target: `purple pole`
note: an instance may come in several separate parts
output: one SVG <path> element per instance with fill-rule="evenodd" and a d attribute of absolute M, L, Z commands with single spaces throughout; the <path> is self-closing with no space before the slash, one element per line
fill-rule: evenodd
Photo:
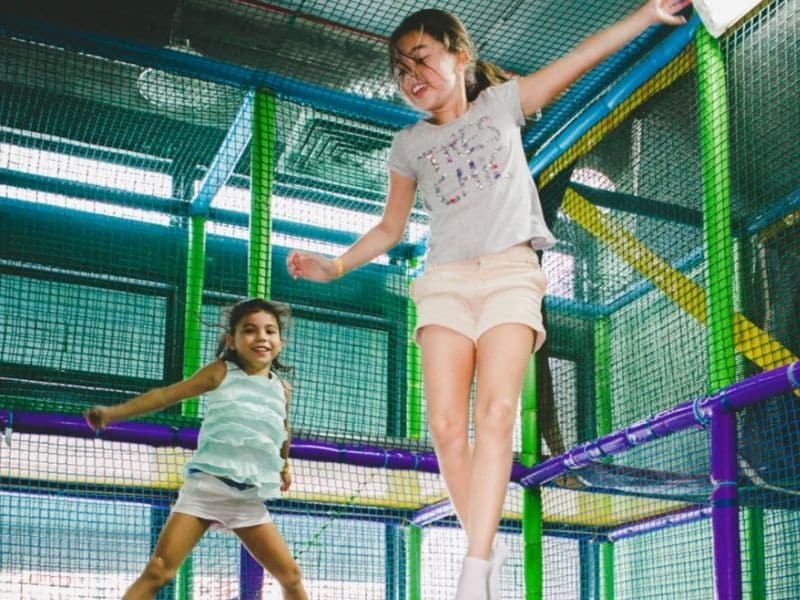
<path fill-rule="evenodd" d="M 240 589 L 239 596 L 240 600 L 261 600 L 263 587 L 264 569 L 250 554 L 243 545 L 240 549 L 240 572 L 239 583 Z"/>
<path fill-rule="evenodd" d="M 625 428 L 580 445 L 563 454 L 544 461 L 532 469 L 516 468 L 512 471 L 512 479 L 526 487 L 543 484 L 568 471 L 592 464 L 605 456 L 617 454 L 634 447 L 688 428 L 706 426 L 716 410 L 731 412 L 774 396 L 791 392 L 793 388 L 800 388 L 800 362 L 795 362 L 751 377 L 731 385 L 708 397 L 688 401 Z"/>
<path fill-rule="evenodd" d="M 713 488 L 711 495 L 715 586 L 717 600 L 738 600 L 742 598 L 738 510 L 737 437 L 735 413 L 728 412 L 720 407 L 714 410 L 711 421 L 711 477 Z"/>
<path fill-rule="evenodd" d="M 79 416 L 0 409 L 0 432 L 9 428 L 18 433 L 33 433 L 137 443 L 154 446 L 177 447 L 196 449 L 197 445 L 198 430 L 194 428 L 176 428 L 166 425 L 131 422 L 115 423 L 98 432 L 90 428 L 83 417 Z M 415 452 L 399 449 L 388 449 L 372 446 L 340 444 L 322 441 L 303 439 L 294 439 L 289 454 L 293 458 L 379 468 L 439 473 L 438 462 L 433 452 Z"/>
<path fill-rule="evenodd" d="M 791 392 L 793 388 L 800 389 L 800 361 L 749 377 L 711 396 L 685 402 L 645 420 L 578 446 L 563 455 L 550 458 L 531 469 L 515 464 L 512 469 L 512 480 L 528 487 L 542 484 L 570 470 L 591 464 L 602 458 L 687 428 L 706 426 L 716 408 L 731 412 L 773 396 Z M 81 416 L 74 416 L 0 409 L 0 432 L 10 427 L 15 431 L 26 433 L 43 433 L 73 437 L 96 438 L 146 444 L 156 446 L 172 446 L 196 449 L 198 430 L 189 428 L 178 429 L 165 425 L 126 422 L 116 423 L 99 432 L 93 431 Z M 316 440 L 294 439 L 289 453 L 293 458 L 380 468 L 439 473 L 438 462 L 434 453 L 341 444 Z"/>
<path fill-rule="evenodd" d="M 414 512 L 410 520 L 412 524 L 418 527 L 423 527 L 444 518 L 455 515 L 455 510 L 450 500 L 444 500 L 424 507 Z"/>
<path fill-rule="evenodd" d="M 695 506 L 677 510 L 673 512 L 619 526 L 607 533 L 607 541 L 612 542 L 668 528 L 687 524 L 705 519 L 711 516 L 711 508 L 706 506 Z"/>
<path fill-rule="evenodd" d="M 13 411 L 4 409 L 0 414 L 0 430 L 10 426 L 15 432 L 44 434 L 93 439 L 97 438 L 107 440 L 139 443 L 155 446 L 177 446 L 196 450 L 198 430 L 186 428 L 178 429 L 165 425 L 142 423 L 121 422 L 110 425 L 98 433 L 90 428 L 82 416 L 67 415 L 52 413 L 42 413 L 23 411 Z"/>

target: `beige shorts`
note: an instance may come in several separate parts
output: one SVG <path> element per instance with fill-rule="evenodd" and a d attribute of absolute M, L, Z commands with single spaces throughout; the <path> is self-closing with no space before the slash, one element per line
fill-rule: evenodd
<path fill-rule="evenodd" d="M 255 487 L 244 490 L 237 489 L 214 476 L 203 472 L 193 472 L 186 476 L 185 482 L 171 511 L 187 514 L 214 522 L 211 528 L 232 530 L 243 527 L 248 527 L 273 522 L 273 518 L 264 505 L 264 500 L 258 496 Z"/>
<path fill-rule="evenodd" d="M 536 334 L 534 351 L 538 350 L 544 342 L 546 335 L 541 316 L 541 303 L 547 287 L 546 277 L 540 266 L 536 253 L 528 244 L 514 246 L 502 252 L 469 259 L 431 266 L 412 283 L 410 293 L 417 307 L 417 321 L 414 333 L 417 343 L 422 327 L 436 325 L 451 329 L 476 342 L 482 334 L 494 326 L 511 323 L 527 324 Z"/>

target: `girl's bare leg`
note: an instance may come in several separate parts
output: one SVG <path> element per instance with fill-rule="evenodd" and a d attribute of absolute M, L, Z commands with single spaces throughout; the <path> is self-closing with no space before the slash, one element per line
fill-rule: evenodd
<path fill-rule="evenodd" d="M 491 544 L 497 530 L 511 473 L 513 432 L 523 380 L 529 362 L 535 334 L 529 327 L 521 324 L 503 324 L 490 329 L 479 338 L 477 345 L 477 379 L 474 415 L 475 425 L 475 445 L 472 458 L 468 504 L 469 508 L 468 525 L 469 555 L 487 560 L 491 552 Z"/>
<path fill-rule="evenodd" d="M 123 596 L 123 600 L 151 600 L 159 589 L 174 578 L 180 566 L 210 525 L 210 521 L 182 513 L 172 513 L 161 532 L 155 549 L 144 570 Z"/>
<path fill-rule="evenodd" d="M 276 526 L 271 523 L 233 530 L 248 550 L 261 565 L 274 576 L 281 586 L 284 600 L 308 600 L 308 595 L 302 582 L 302 571 L 294 559 L 288 546 Z"/>
<path fill-rule="evenodd" d="M 442 476 L 462 527 L 467 531 L 469 515 L 469 488 L 472 454 L 468 436 L 470 390 L 474 375 L 475 357 L 475 347 L 472 340 L 448 328 L 430 325 L 420 331 L 420 341 L 428 421 Z"/>

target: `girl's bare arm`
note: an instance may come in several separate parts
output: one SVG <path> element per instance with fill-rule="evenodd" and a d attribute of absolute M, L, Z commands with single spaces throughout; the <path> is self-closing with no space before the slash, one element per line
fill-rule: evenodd
<path fill-rule="evenodd" d="M 650 26 L 655 24 L 680 25 L 686 20 L 677 14 L 692 2 L 690 0 L 649 0 L 641 7 L 618 22 L 594 34 L 583 41 L 569 53 L 535 72 L 520 78 L 519 83 L 521 104 L 524 114 L 528 116 L 545 106 L 555 99 L 583 75 L 630 42 Z"/>
<path fill-rule="evenodd" d="M 414 201 L 416 188 L 416 181 L 398 174 L 390 170 L 389 187 L 385 208 L 380 222 L 366 233 L 341 256 L 343 272 L 347 272 L 367 263 L 396 245 L 402 239 Z M 316 281 L 325 282 L 335 279 L 339 274 L 337 265 L 333 260 L 314 253 L 295 251 L 288 256 L 287 269 L 292 276 Z"/>
<path fill-rule="evenodd" d="M 218 360 L 207 365 L 185 380 L 160 388 L 155 388 L 128 401 L 117 405 L 107 406 L 97 405 L 87 410 L 84 414 L 88 424 L 94 429 L 101 429 L 111 423 L 159 411 L 185 399 L 198 396 L 216 388 L 225 376 L 226 370 L 225 364 Z"/>

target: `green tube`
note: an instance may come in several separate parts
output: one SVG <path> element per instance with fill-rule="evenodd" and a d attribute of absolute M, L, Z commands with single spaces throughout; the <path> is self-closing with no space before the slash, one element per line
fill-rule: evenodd
<path fill-rule="evenodd" d="M 256 91 L 253 110 L 251 153 L 251 209 L 249 239 L 248 272 L 248 297 L 270 298 L 271 250 L 270 242 L 271 226 L 271 200 L 274 177 L 276 129 L 276 105 L 274 96 L 264 91 Z"/>
<path fill-rule="evenodd" d="M 748 533 L 743 542 L 743 552 L 748 564 L 748 572 L 750 579 L 749 597 L 753 600 L 767 597 L 766 580 L 766 565 L 764 519 L 764 513 L 762 508 L 752 507 L 743 508 L 744 527 Z M 735 241 L 736 255 L 739 259 L 735 264 L 737 268 L 735 281 L 739 290 L 738 298 L 744 298 L 744 278 L 741 271 L 742 264 L 749 260 L 743 251 L 744 243 Z M 747 375 L 747 365 L 743 356 L 737 355 L 737 381 Z M 759 241 L 753 245 L 751 252 L 757 254 Z M 753 267 L 749 264 L 746 272 L 752 272 Z M 742 313 L 742 305 L 736 305 L 737 310 Z M 750 257 L 751 265 L 758 257 Z"/>
<path fill-rule="evenodd" d="M 696 38 L 702 172 L 703 180 L 705 249 L 708 262 L 707 278 L 708 290 L 707 299 L 708 331 L 709 393 L 735 382 L 734 306 L 732 281 L 734 273 L 731 222 L 727 97 L 725 64 L 719 44 L 704 28 L 698 28 Z"/>
<path fill-rule="evenodd" d="M 542 506 L 540 488 L 532 489 L 526 488 L 523 492 L 523 527 L 525 600 L 540 600 L 543 596 L 542 516 Z M 539 435 L 537 417 L 536 371 L 536 355 L 531 355 L 523 386 L 521 397 L 521 452 L 520 459 L 523 466 L 530 467 L 539 461 Z"/>
<path fill-rule="evenodd" d="M 176 600 L 191 600 L 193 596 L 191 587 L 193 571 L 192 570 L 192 555 L 188 555 L 184 562 L 176 574 L 175 583 L 175 596 Z"/>
<path fill-rule="evenodd" d="M 410 297 L 407 301 L 407 363 L 406 367 L 407 379 L 406 422 L 406 435 L 409 439 L 420 440 L 423 436 L 423 394 L 421 356 L 420 349 L 414 340 L 414 330 L 417 318 L 416 307 Z M 417 258 L 412 258 L 407 266 L 410 271 L 416 268 L 418 262 Z"/>
<path fill-rule="evenodd" d="M 760 508 L 747 508 L 745 512 L 745 524 L 748 534 L 745 544 L 746 557 L 749 567 L 750 584 L 749 597 L 754 600 L 768 597 L 765 573 L 766 566 L 764 524 L 764 511 Z"/>
<path fill-rule="evenodd" d="M 407 312 L 406 401 L 406 435 L 409 439 L 418 440 L 423 438 L 423 398 L 421 356 L 420 349 L 414 340 L 414 329 L 417 318 L 416 307 L 412 299 L 407 298 Z M 406 560 L 406 599 L 411 600 L 422 600 L 421 572 L 422 560 L 422 528 L 411 525 L 407 526 Z M 415 269 L 418 263 L 418 258 L 413 258 L 408 261 L 408 271 Z M 411 283 L 409 279 L 409 289 Z"/>
<path fill-rule="evenodd" d="M 594 323 L 594 353 L 595 381 L 597 436 L 601 436 L 611 433 L 613 425 L 613 411 L 611 389 L 610 344 L 610 325 L 608 317 L 600 317 Z"/>
<path fill-rule="evenodd" d="M 597 428 L 597 437 L 611 433 L 613 425 L 613 410 L 611 388 L 610 347 L 610 323 L 607 317 L 599 317 L 594 324 L 595 407 Z M 615 595 L 614 590 L 614 544 L 609 542 L 600 543 L 600 555 L 601 587 L 600 596 L 602 600 L 613 600 Z"/>
<path fill-rule="evenodd" d="M 419 526 L 410 525 L 406 527 L 406 597 L 407 600 L 422 600 L 421 569 L 421 563 L 420 559 L 422 552 L 422 530 Z"/>
<path fill-rule="evenodd" d="M 189 377 L 201 367 L 201 320 L 204 279 L 206 242 L 205 231 L 206 217 L 192 216 L 189 222 L 185 312 L 184 321 L 184 350 L 183 373 L 184 378 Z M 176 573 L 175 590 L 177 600 L 188 600 L 192 595 L 191 585 L 192 573 L 192 558 L 190 554 Z M 190 398 L 181 403 L 181 412 L 182 416 L 199 417 L 199 398 Z"/>
<path fill-rule="evenodd" d="M 189 223 L 188 248 L 184 326 L 184 350 L 183 373 L 184 378 L 191 376 L 201 367 L 201 321 L 205 263 L 206 242 L 205 229 L 206 219 L 202 216 L 191 216 Z M 181 405 L 182 415 L 196 418 L 199 414 L 199 400 L 194 398 L 184 401 Z"/>
<path fill-rule="evenodd" d="M 696 33 L 697 71 L 703 189 L 705 251 L 707 259 L 707 348 L 709 375 L 709 392 L 713 393 L 736 380 L 736 363 L 734 321 L 734 250 L 732 232 L 729 162 L 729 130 L 725 60 L 719 43 L 702 26 Z M 759 550 L 759 539 L 763 540 L 763 525 L 754 514 L 748 516 L 748 527 L 761 528 L 761 532 L 751 531 L 756 537 L 745 550 L 751 574 L 764 572 L 763 551 Z M 765 591 L 756 574 L 750 593 L 752 599 L 765 597 Z"/>

